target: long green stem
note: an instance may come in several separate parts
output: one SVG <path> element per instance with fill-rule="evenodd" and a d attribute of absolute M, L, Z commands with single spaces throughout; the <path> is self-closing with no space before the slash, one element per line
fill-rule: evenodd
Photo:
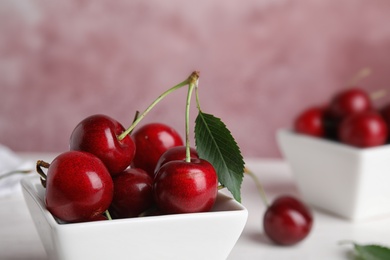
<path fill-rule="evenodd" d="M 186 162 L 190 162 L 191 161 L 190 148 L 190 128 L 189 124 L 190 110 L 190 105 L 193 89 L 197 86 L 199 75 L 197 74 L 192 77 L 190 83 L 189 81 L 189 85 L 186 103 L 185 123 L 185 135 L 186 155 Z"/>
<path fill-rule="evenodd" d="M 364 67 L 348 81 L 347 85 L 352 86 L 357 84 L 363 79 L 367 77 L 372 73 L 372 69 L 369 67 Z"/>
<path fill-rule="evenodd" d="M 246 173 L 253 179 L 263 201 L 267 208 L 270 204 L 269 203 L 263 187 L 262 186 L 256 175 L 246 167 L 244 169 L 245 174 Z"/>
<path fill-rule="evenodd" d="M 186 85 L 191 84 L 189 83 L 193 81 L 194 74 L 198 75 L 197 72 L 193 72 L 186 80 L 172 87 L 164 92 L 155 100 L 149 105 L 143 113 L 139 115 L 135 121 L 133 122 L 131 126 L 118 136 L 118 140 L 121 140 L 125 138 L 138 124 L 153 108 L 153 107 L 169 94 L 178 89 Z"/>

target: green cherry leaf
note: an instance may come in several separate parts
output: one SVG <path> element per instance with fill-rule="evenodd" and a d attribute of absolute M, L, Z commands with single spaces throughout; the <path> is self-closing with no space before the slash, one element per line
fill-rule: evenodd
<path fill-rule="evenodd" d="M 239 148 L 235 140 L 226 126 L 220 119 L 210 114 L 204 113 L 200 109 L 195 122 L 195 145 L 200 158 L 205 159 L 213 165 L 217 173 L 220 184 L 226 187 L 237 201 L 241 203 L 241 188 L 244 172 L 244 162 Z"/>
<path fill-rule="evenodd" d="M 390 259 L 390 248 L 384 247 L 385 246 L 370 244 L 372 245 L 361 245 L 354 243 L 354 247 L 356 255 L 357 255 L 357 259 L 366 260 L 385 260 Z"/>

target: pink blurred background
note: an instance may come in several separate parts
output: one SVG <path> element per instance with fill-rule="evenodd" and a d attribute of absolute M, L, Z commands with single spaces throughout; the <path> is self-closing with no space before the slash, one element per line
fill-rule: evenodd
<path fill-rule="evenodd" d="M 86 1 L 82 0 L 55 1 L 43 0 L 2 0 L 0 7 L 0 142 L 16 151 L 60 152 L 67 149 L 70 133 L 78 122 L 90 114 L 102 113 L 117 119 L 126 127 L 130 125 L 136 110 L 143 110 L 163 91 L 185 79 L 194 70 L 200 70 L 200 99 L 203 110 L 223 119 L 236 139 L 245 157 L 281 157 L 275 139 L 275 131 L 282 127 L 290 127 L 295 116 L 306 107 L 324 103 L 336 92 L 346 87 L 348 82 L 361 68 L 368 67 L 372 69 L 372 75 L 360 81 L 360 86 L 370 92 L 390 87 L 390 0 L 324 0 L 302 1 L 284 0 L 210 1 L 202 0 L 194 2 L 175 0 L 160 1 L 122 0 L 113 1 L 105 0 Z M 142 122 L 165 122 L 184 134 L 184 110 L 186 90 L 182 89 L 165 98 Z M 390 95 L 376 101 L 378 106 L 390 101 Z M 193 101 L 192 117 L 195 121 L 196 107 Z"/>

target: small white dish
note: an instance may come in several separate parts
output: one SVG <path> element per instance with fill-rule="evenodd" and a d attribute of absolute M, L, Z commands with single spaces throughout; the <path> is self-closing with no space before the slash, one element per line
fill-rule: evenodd
<path fill-rule="evenodd" d="M 167 259 L 171 260 L 176 259 L 226 259 L 240 236 L 246 223 L 248 215 L 247 209 L 230 197 L 219 192 L 215 205 L 210 212 L 200 213 L 165 215 L 82 223 L 64 224 L 59 224 L 45 207 L 44 198 L 44 190 L 37 176 L 29 176 L 22 180 L 22 188 L 25 199 L 27 205 L 49 259 L 67 260 L 104 259 Z"/>
<path fill-rule="evenodd" d="M 287 129 L 282 129 L 277 132 L 277 140 L 282 154 L 289 164 L 298 188 L 302 195 L 304 200 L 316 207 L 331 212 L 349 220 L 358 221 L 390 214 L 390 145 L 385 145 L 372 148 L 357 148 L 334 141 L 299 134 Z"/>

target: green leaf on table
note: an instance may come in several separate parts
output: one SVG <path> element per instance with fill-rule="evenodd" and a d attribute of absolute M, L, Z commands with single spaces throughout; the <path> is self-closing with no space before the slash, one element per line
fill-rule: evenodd
<path fill-rule="evenodd" d="M 244 173 L 244 162 L 239 148 L 235 140 L 226 126 L 220 119 L 210 114 L 199 112 L 195 122 L 195 140 L 196 148 L 200 158 L 207 160 L 213 165 L 217 173 L 220 184 L 226 187 L 232 194 L 235 200 L 241 203 L 241 186 Z"/>
<path fill-rule="evenodd" d="M 357 255 L 357 259 L 366 260 L 389 260 L 390 258 L 390 248 L 388 248 L 384 246 L 371 244 L 372 245 L 361 245 L 354 243 L 353 243 L 356 255 Z"/>

